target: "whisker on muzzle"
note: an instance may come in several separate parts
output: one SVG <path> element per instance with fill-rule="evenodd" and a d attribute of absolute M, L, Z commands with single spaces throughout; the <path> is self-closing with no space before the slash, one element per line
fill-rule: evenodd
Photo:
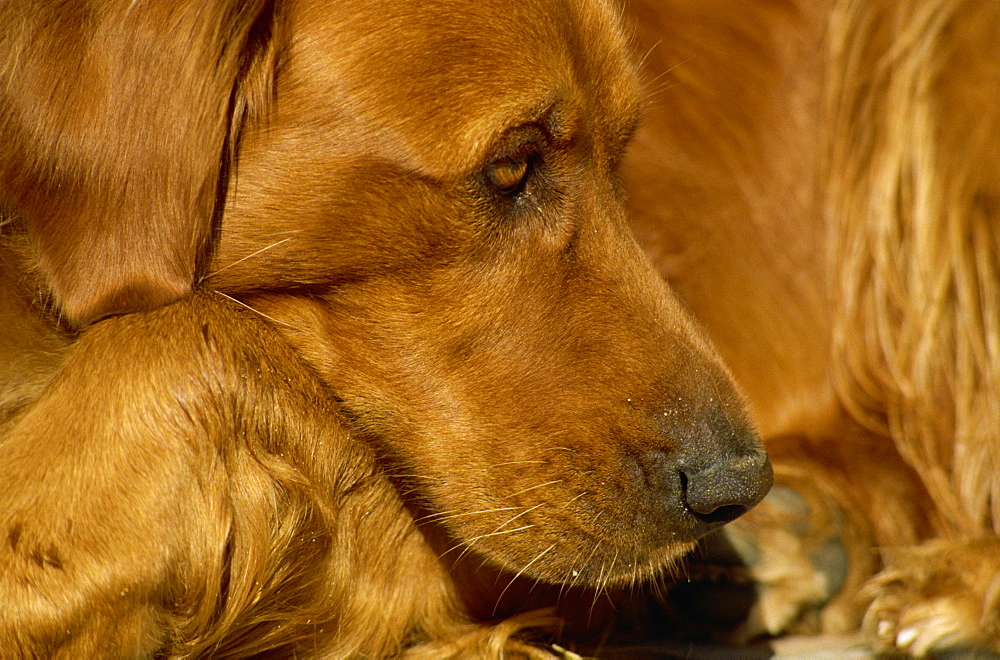
<path fill-rule="evenodd" d="M 456 562 L 460 561 L 467 553 L 473 550 L 474 543 L 485 538 L 515 533 L 529 529 L 536 526 L 533 524 L 529 524 L 514 529 L 497 531 L 471 537 L 460 541 L 460 543 L 442 553 L 442 557 L 455 549 L 462 547 L 463 549 L 462 553 L 456 558 Z"/>
<path fill-rule="evenodd" d="M 526 488 L 522 490 L 509 495 L 506 497 L 511 498 L 516 497 L 527 492 L 548 486 L 563 482 L 566 479 L 558 479 L 539 484 Z"/>
<path fill-rule="evenodd" d="M 442 522 L 455 519 L 500 512 L 516 510 L 523 507 L 510 506 L 508 507 L 503 507 L 464 512 L 438 512 L 432 513 L 419 517 L 414 521 L 418 524 L 426 522 Z M 526 512 L 517 515 L 522 515 Z"/>
<path fill-rule="evenodd" d="M 504 530 L 502 529 L 523 515 L 532 512 L 547 503 L 542 502 L 528 508 L 513 516 L 498 526 L 493 532 L 473 537 L 462 541 L 461 544 L 465 544 L 466 546 L 462 553 L 456 558 L 456 562 L 460 561 L 466 554 L 467 552 L 472 550 L 471 544 L 475 541 L 491 536 L 524 530 L 533 527 L 533 523 L 510 530 Z M 523 507 L 508 507 L 513 509 Z"/>
<path fill-rule="evenodd" d="M 521 512 L 515 515 L 509 519 L 497 528 L 497 531 L 508 525 L 522 516 L 527 514 L 533 511 L 547 503 L 545 501 L 528 508 Z"/>
<path fill-rule="evenodd" d="M 598 602 L 602 596 L 606 599 L 611 606 L 613 610 L 617 610 L 614 601 L 611 597 L 608 586 L 603 577 L 607 565 L 602 563 L 602 567 L 596 590 L 588 614 L 588 626 L 591 625 L 596 607 Z M 617 551 L 612 563 L 613 564 L 617 563 L 618 557 Z"/>
<path fill-rule="evenodd" d="M 542 551 L 520 569 L 510 580 L 501 592 L 497 598 L 493 613 L 495 617 L 498 607 L 504 595 L 522 574 L 557 546 L 553 543 L 549 547 Z"/>

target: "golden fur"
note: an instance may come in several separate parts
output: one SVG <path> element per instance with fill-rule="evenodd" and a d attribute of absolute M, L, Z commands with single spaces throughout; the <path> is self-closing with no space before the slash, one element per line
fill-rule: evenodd
<path fill-rule="evenodd" d="M 772 471 L 725 366 L 640 250 L 625 223 L 619 165 L 639 112 L 637 76 L 615 6 L 602 2 L 477 0 L 375 3 L 350 0 L 48 1 L 0 4 L 0 491 L 0 650 L 22 656 L 270 657 L 541 654 L 511 636 L 525 626 L 553 623 L 550 615 L 523 613 L 579 591 L 593 607 L 599 592 L 668 571 L 696 539 L 748 510 L 769 488 Z"/>
<path fill-rule="evenodd" d="M 959 0 L 802 2 L 779 0 L 725 7 L 682 1 L 632 3 L 652 96 L 627 171 L 633 225 L 662 272 L 704 324 L 749 398 L 775 466 L 776 481 L 797 490 L 810 505 L 812 526 L 801 535 L 787 535 L 789 518 L 764 506 L 736 525 L 772 556 L 749 571 L 765 584 L 761 601 L 740 635 L 800 630 L 842 631 L 856 627 L 864 610 L 866 630 L 880 648 L 922 654 L 952 645 L 1000 648 L 1000 249 L 997 220 L 1000 68 L 993 57 L 1000 34 L 1000 14 L 995 3 Z M 840 537 L 851 561 L 844 586 L 831 601 L 836 584 L 801 567 L 831 535 Z"/>

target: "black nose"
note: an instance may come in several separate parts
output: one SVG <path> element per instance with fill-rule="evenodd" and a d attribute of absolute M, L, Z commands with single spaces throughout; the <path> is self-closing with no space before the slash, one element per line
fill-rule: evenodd
<path fill-rule="evenodd" d="M 771 486 L 773 478 L 772 468 L 765 451 L 755 450 L 748 453 L 717 457 L 706 466 L 696 470 L 682 470 L 681 477 L 684 500 L 689 510 L 697 517 L 707 523 L 723 523 L 730 522 L 749 510 L 764 498 Z"/>

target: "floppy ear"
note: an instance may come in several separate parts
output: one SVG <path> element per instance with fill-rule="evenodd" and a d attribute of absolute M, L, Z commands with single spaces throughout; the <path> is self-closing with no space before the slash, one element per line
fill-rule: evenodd
<path fill-rule="evenodd" d="M 243 76 L 260 74 L 259 54 L 270 37 L 276 0 L 85 0 L 69 3 L 22 0 L 0 5 L 0 205 L 23 225 L 37 250 L 40 266 L 62 315 L 73 325 L 81 326 L 107 316 L 154 308 L 182 297 L 192 289 L 209 244 L 230 137 L 234 128 L 233 112 L 246 113 L 245 100 L 237 90 Z"/>

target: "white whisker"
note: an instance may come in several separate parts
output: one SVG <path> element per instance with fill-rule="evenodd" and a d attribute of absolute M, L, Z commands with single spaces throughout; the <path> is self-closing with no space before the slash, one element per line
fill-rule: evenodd
<path fill-rule="evenodd" d="M 562 482 L 565 479 L 557 479 L 532 486 L 512 494 L 506 497 L 512 498 L 516 497 L 522 494 L 536 489 L 555 484 Z"/>
<path fill-rule="evenodd" d="M 237 265 L 264 252 L 272 249 L 295 238 L 294 236 L 290 236 L 281 240 L 271 244 L 243 257 L 227 265 L 222 267 L 207 275 L 203 279 L 208 279 L 227 269 Z"/>
<path fill-rule="evenodd" d="M 652 78 L 646 81 L 647 85 L 658 82 L 663 78 L 694 59 L 695 58 L 689 57 L 673 65 L 662 71 Z M 648 51 L 646 57 L 647 57 L 651 54 L 653 50 L 658 44 L 656 44 Z"/>
<path fill-rule="evenodd" d="M 567 579 L 560 587 L 559 593 L 558 597 L 561 599 L 566 589 L 576 587 L 581 580 L 581 576 L 583 575 L 583 571 L 575 568 L 571 568 Z M 580 561 L 583 549 L 578 549 L 570 565 L 572 567 L 581 565 Z"/>
<path fill-rule="evenodd" d="M 239 305 L 264 318 L 276 324 L 288 327 L 292 327 L 291 325 L 270 316 L 231 296 L 220 291 L 213 290 L 213 292 Z"/>
<path fill-rule="evenodd" d="M 470 544 L 481 539 L 489 537 L 513 533 L 529 529 L 535 526 L 534 524 L 531 524 L 508 530 L 495 531 L 493 532 L 480 535 L 467 539 L 462 543 Z"/>
<path fill-rule="evenodd" d="M 542 502 L 540 503 L 528 508 L 514 516 L 501 525 L 497 529 L 501 529 L 515 520 L 520 517 L 546 504 L 546 502 Z M 518 508 L 516 507 L 509 507 L 512 508 Z"/>
<path fill-rule="evenodd" d="M 505 593 L 522 574 L 529 568 L 543 557 L 557 545 L 553 544 L 541 552 L 533 559 L 519 570 L 508 583 L 497 598 L 494 610 L 494 615 L 496 614 L 496 610 Z"/>
<path fill-rule="evenodd" d="M 478 541 L 489 537 L 515 533 L 532 528 L 535 524 L 530 524 L 524 526 L 508 530 L 496 531 L 464 539 L 441 554 L 442 558 L 454 550 L 462 547 L 462 551 L 455 559 L 456 564 L 470 552 L 474 549 L 473 544 Z"/>
<path fill-rule="evenodd" d="M 653 52 L 656 49 L 662 44 L 663 40 L 661 39 L 656 41 L 653 45 L 649 47 L 645 53 L 639 58 L 638 65 L 641 68 L 645 67 L 646 61 Z"/>
<path fill-rule="evenodd" d="M 543 502 L 531 507 L 530 507 L 513 516 L 500 525 L 491 533 L 485 534 L 468 539 L 464 542 L 470 544 L 474 541 L 493 535 L 526 529 L 535 526 L 531 524 L 511 530 L 503 530 L 504 527 L 520 517 L 542 506 L 547 503 Z M 456 560 L 456 562 L 462 558 L 472 546 L 467 546 L 465 551 L 462 552 Z M 507 507 L 507 509 L 516 509 L 524 507 Z"/>
<path fill-rule="evenodd" d="M 515 510 L 522 508 L 515 506 L 504 507 L 467 512 L 456 513 L 454 512 L 441 512 L 428 514 L 417 519 L 416 522 L 419 523 L 429 521 L 434 521 L 439 522 L 463 517 L 474 516 L 483 514 Z"/>

